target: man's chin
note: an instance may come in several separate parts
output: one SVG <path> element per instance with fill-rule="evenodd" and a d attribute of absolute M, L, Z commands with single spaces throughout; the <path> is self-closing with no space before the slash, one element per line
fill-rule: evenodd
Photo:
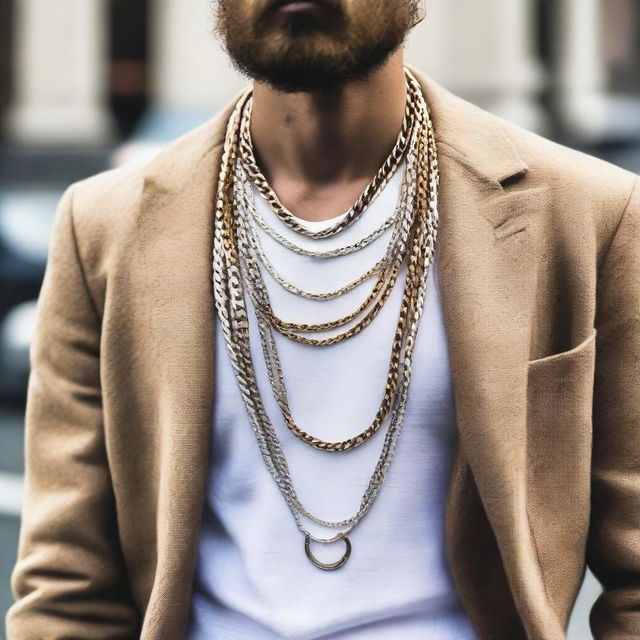
<path fill-rule="evenodd" d="M 348 54 L 341 58 L 324 58 L 320 55 L 310 55 L 305 58 L 289 59 L 284 58 L 269 60 L 267 55 L 261 61 L 253 57 L 244 59 L 239 56 L 232 56 L 234 63 L 240 71 L 250 78 L 269 85 L 279 91 L 287 93 L 300 93 L 329 92 L 337 90 L 349 83 L 364 81 L 386 62 L 395 49 L 384 48 L 370 51 L 367 55 L 356 58 Z"/>
<path fill-rule="evenodd" d="M 310 65 L 305 67 L 270 69 L 266 70 L 248 69 L 243 70 L 245 74 L 257 81 L 267 84 L 278 91 L 286 93 L 302 93 L 329 92 L 337 90 L 350 82 L 361 81 L 373 72 L 373 68 L 367 71 L 360 70 L 356 73 L 350 71 L 321 68 Z"/>

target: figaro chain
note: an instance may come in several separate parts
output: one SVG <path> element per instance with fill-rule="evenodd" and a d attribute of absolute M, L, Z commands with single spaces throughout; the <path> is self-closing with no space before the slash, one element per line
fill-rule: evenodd
<path fill-rule="evenodd" d="M 413 143 L 404 145 L 410 155 L 415 153 L 415 171 L 406 171 L 405 178 L 407 192 L 411 189 L 412 225 L 406 250 L 407 271 L 399 318 L 390 365 L 397 373 L 398 383 L 392 395 L 389 426 L 386 433 L 379 458 L 355 515 L 339 522 L 326 521 L 308 512 L 297 495 L 278 437 L 264 408 L 251 359 L 248 316 L 244 296 L 247 260 L 240 253 L 240 244 L 247 245 L 242 226 L 242 216 L 235 217 L 235 170 L 241 138 L 242 113 L 251 97 L 251 90 L 247 89 L 239 101 L 228 123 L 217 190 L 214 221 L 213 284 L 215 305 L 231 361 L 263 459 L 289 507 L 298 528 L 305 537 L 305 551 L 312 562 L 322 569 L 335 569 L 347 562 L 352 546 L 347 535 L 368 512 L 384 481 L 403 422 L 411 373 L 411 366 L 416 334 L 424 303 L 428 273 L 434 258 L 438 219 L 437 210 L 437 192 L 439 180 L 435 139 L 428 109 L 415 78 L 407 70 L 408 96 L 419 95 L 416 113 L 417 126 L 411 131 Z M 268 318 L 260 307 L 256 307 L 256 314 L 273 390 L 282 400 L 286 395 Z M 347 551 L 339 562 L 326 565 L 314 558 L 310 550 L 310 540 L 328 543 L 344 539 Z M 302 523 L 302 516 L 329 528 L 349 527 L 330 538 L 319 538 L 307 531 Z M 329 451 L 345 451 L 351 447 L 331 447 L 332 443 L 323 443 L 316 439 L 319 448 Z M 362 212 L 354 205 L 349 222 L 333 234 L 354 223 Z M 249 294 L 259 300 L 260 291 L 249 289 Z M 399 164 L 401 157 L 387 162 Z M 331 235 L 320 232 L 320 237 Z"/>

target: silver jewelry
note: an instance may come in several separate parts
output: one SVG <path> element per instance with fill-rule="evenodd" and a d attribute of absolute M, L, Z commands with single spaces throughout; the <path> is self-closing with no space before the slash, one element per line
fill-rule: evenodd
<path fill-rule="evenodd" d="M 244 93 L 229 120 L 220 171 L 214 221 L 213 286 L 216 308 L 233 368 L 235 372 L 250 421 L 264 461 L 281 492 L 299 529 L 305 537 L 305 550 L 310 560 L 321 569 L 331 570 L 344 565 L 351 552 L 351 543 L 347 536 L 367 513 L 383 484 L 402 427 L 411 376 L 411 366 L 416 334 L 424 303 L 428 273 L 434 257 L 438 218 L 437 213 L 437 191 L 439 179 L 435 141 L 427 107 L 416 79 L 406 70 L 409 97 L 416 111 L 416 126 L 411 130 L 416 157 L 407 157 L 407 166 L 413 165 L 416 169 L 406 173 L 407 191 L 413 187 L 410 201 L 412 226 L 406 250 L 407 270 L 399 320 L 393 345 L 390 369 L 396 369 L 397 381 L 389 413 L 390 419 L 379 458 L 355 515 L 339 522 L 325 520 L 308 512 L 298 498 L 279 440 L 263 406 L 252 363 L 249 336 L 249 325 L 244 295 L 245 286 L 253 285 L 247 276 L 247 267 L 252 260 L 259 259 L 259 254 L 242 253 L 244 214 L 235 217 L 234 180 L 243 110 L 250 99 L 250 88 Z M 280 408 L 286 407 L 286 392 L 271 332 L 272 320 L 261 304 L 255 310 L 272 389 L 284 401 Z M 347 549 L 342 559 L 331 565 L 320 564 L 310 552 L 309 540 L 327 543 L 343 539 Z M 302 516 L 328 528 L 348 527 L 331 538 L 319 538 L 307 531 L 302 523 Z M 249 295 L 260 303 L 264 294 L 257 288 L 249 289 Z M 344 451 L 348 449 L 325 447 L 326 451 Z"/>

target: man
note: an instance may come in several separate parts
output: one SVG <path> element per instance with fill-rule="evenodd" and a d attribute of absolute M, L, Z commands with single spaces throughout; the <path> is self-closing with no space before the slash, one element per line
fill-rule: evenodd
<path fill-rule="evenodd" d="M 595 640 L 640 639 L 640 288 L 640 196 L 635 175 L 530 134 L 455 97 L 415 69 L 404 69 L 401 45 L 421 8 L 401 0 L 223 0 L 216 9 L 219 31 L 234 62 L 255 82 L 212 120 L 173 143 L 146 166 L 116 169 L 71 186 L 59 206 L 40 302 L 28 395 L 26 500 L 7 631 L 10 640 L 56 639 L 413 638 L 565 639 L 567 623 L 587 564 L 605 588 L 589 615 Z"/>

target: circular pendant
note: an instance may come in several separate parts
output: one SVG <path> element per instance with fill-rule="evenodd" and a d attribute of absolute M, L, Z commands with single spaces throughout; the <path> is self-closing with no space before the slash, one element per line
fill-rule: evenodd
<path fill-rule="evenodd" d="M 351 544 L 349 538 L 346 536 L 342 536 L 345 543 L 345 551 L 342 557 L 337 561 L 333 563 L 322 563 L 312 554 L 310 546 L 311 541 L 309 535 L 305 535 L 305 552 L 310 561 L 318 568 L 329 571 L 337 569 L 343 566 L 349 558 L 351 553 Z"/>

